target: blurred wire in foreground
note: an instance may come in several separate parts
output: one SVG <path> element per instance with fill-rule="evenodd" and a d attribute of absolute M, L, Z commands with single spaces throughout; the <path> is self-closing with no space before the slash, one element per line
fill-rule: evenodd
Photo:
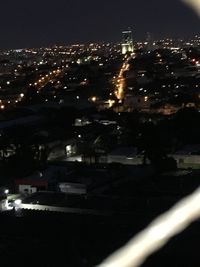
<path fill-rule="evenodd" d="M 117 251 L 97 267 L 137 267 L 141 265 L 147 258 L 149 256 L 161 248 L 175 235 L 181 232 L 185 229 L 194 221 L 200 217 L 200 187 L 194 193 L 183 199 L 168 211 L 160 216 L 156 219 L 144 230 L 138 234 L 126 245 L 122 248 Z"/>
<path fill-rule="evenodd" d="M 200 0 L 181 0 L 184 2 L 188 4 L 200 15 Z"/>

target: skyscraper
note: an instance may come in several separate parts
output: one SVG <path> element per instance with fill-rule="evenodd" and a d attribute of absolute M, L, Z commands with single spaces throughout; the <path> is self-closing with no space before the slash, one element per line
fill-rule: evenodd
<path fill-rule="evenodd" d="M 147 35 L 146 40 L 147 46 L 146 47 L 147 51 L 151 51 L 154 50 L 155 47 L 153 47 L 153 43 L 152 36 L 150 32 L 147 32 Z"/>
<path fill-rule="evenodd" d="M 122 32 L 122 54 L 125 54 L 129 52 L 132 53 L 134 51 L 133 40 L 132 36 L 132 32 L 130 28 L 128 28 L 128 30 Z"/>

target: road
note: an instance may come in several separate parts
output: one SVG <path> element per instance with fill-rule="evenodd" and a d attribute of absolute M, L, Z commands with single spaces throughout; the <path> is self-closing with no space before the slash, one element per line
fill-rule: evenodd
<path fill-rule="evenodd" d="M 124 72 L 128 71 L 130 67 L 129 61 L 131 58 L 132 57 L 128 57 L 123 64 L 121 68 L 118 76 L 116 78 L 115 76 L 114 83 L 116 87 L 115 94 L 115 95 L 119 101 L 120 104 L 124 98 L 125 94 L 125 83 Z"/>
<path fill-rule="evenodd" d="M 35 82 L 35 83 L 29 85 L 31 86 L 35 86 L 38 91 L 42 89 L 44 86 L 50 82 L 55 82 L 62 72 L 61 68 L 56 70 L 52 71 L 45 75 L 41 77 L 36 81 Z"/>

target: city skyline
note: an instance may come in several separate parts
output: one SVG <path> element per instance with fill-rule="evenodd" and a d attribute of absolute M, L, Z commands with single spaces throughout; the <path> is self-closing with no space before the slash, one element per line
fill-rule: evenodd
<path fill-rule="evenodd" d="M 120 0 L 116 2 L 113 0 L 108 1 L 103 0 L 100 5 L 90 0 L 82 1 L 78 0 L 74 1 L 57 0 L 56 4 L 52 1 L 46 1 L 40 2 L 36 0 L 32 3 L 27 4 L 24 0 L 12 3 L 9 1 L 2 3 L 2 15 L 0 19 L 0 27 L 1 41 L 0 48 L 17 48 L 47 46 L 57 44 L 61 44 L 81 42 L 110 41 L 121 41 L 121 31 L 125 29 L 129 26 L 133 28 L 133 37 L 136 39 L 144 39 L 147 32 L 151 32 L 154 38 L 165 37 L 186 37 L 194 34 L 198 34 L 199 20 L 196 14 L 179 0 L 172 0 L 161 2 L 157 0 L 148 1 L 133 1 L 127 0 L 126 5 Z"/>

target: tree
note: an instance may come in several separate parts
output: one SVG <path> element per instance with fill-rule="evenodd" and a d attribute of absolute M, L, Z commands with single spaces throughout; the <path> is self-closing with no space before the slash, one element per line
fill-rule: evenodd
<path fill-rule="evenodd" d="M 169 142 L 165 141 L 164 136 L 158 126 L 153 125 L 152 123 L 147 123 L 149 124 L 146 124 L 143 130 L 143 133 L 140 140 L 140 145 L 139 145 L 141 150 L 144 150 L 144 164 L 146 164 L 146 159 L 148 158 L 156 170 L 161 171 L 174 170 L 177 168 L 176 163 L 176 161 L 172 158 L 167 157 L 169 146 Z"/>

